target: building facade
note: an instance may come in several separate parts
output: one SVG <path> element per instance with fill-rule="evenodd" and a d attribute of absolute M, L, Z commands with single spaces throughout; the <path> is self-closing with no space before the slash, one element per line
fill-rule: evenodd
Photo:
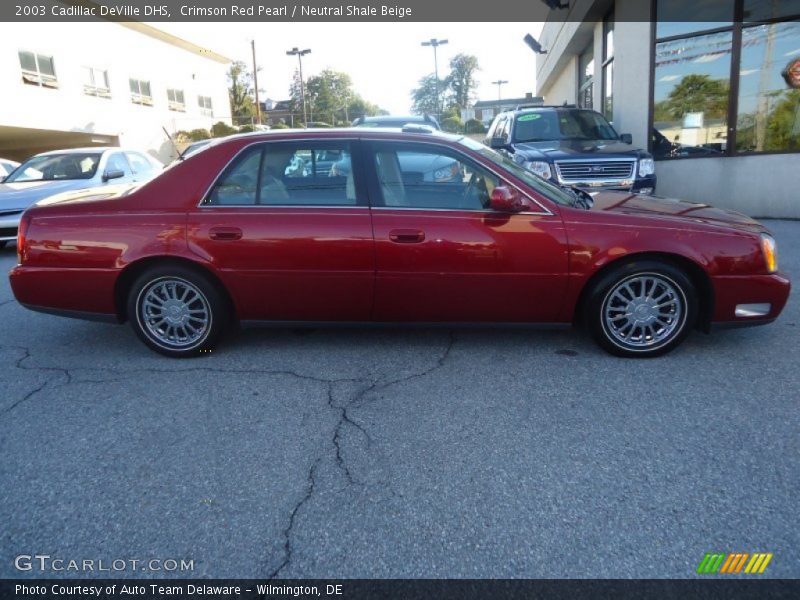
<path fill-rule="evenodd" d="M 231 124 L 226 75 L 229 59 L 143 23 L 128 23 L 99 20 L 91 23 L 21 23 L 4 27 L 0 42 L 0 88 L 4 96 L 0 106 L 0 157 L 23 160 L 36 153 L 61 148 L 100 145 L 122 145 L 146 151 L 163 162 L 168 162 L 176 154 L 162 127 L 171 132 L 209 127 L 218 120 Z"/>
<path fill-rule="evenodd" d="M 649 148 L 657 160 L 658 194 L 712 204 L 759 217 L 800 218 L 800 201 L 794 184 L 800 169 L 800 1 L 786 0 L 570 0 L 565 20 L 563 11 L 545 24 L 540 41 L 547 52 L 537 58 L 537 94 L 543 96 L 547 104 L 573 103 L 602 112 L 621 133 L 631 133 L 636 146 Z"/>
<path fill-rule="evenodd" d="M 463 111 L 462 118 L 464 122 L 472 118 L 480 120 L 487 128 L 492 122 L 497 114 L 508 110 L 512 110 L 519 106 L 541 106 L 544 99 L 527 92 L 524 98 L 512 98 L 492 100 L 479 100 L 469 109 Z"/>

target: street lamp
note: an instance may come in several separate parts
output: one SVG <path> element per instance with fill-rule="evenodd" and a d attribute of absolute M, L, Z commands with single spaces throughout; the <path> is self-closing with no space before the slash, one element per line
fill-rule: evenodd
<path fill-rule="evenodd" d="M 310 49 L 299 50 L 298 47 L 294 47 L 290 50 L 285 52 L 287 56 L 297 56 L 299 64 L 299 71 L 301 90 L 301 95 L 303 110 L 303 114 L 304 126 L 307 126 L 306 104 L 302 68 L 302 57 L 311 53 Z"/>
<path fill-rule="evenodd" d="M 432 38 L 428 41 L 422 42 L 421 45 L 427 47 L 429 46 L 433 48 L 434 53 L 435 73 L 436 96 L 437 120 L 441 120 L 441 108 L 439 87 L 438 66 L 437 48 L 448 43 L 448 39 L 439 40 L 435 38 Z"/>
<path fill-rule="evenodd" d="M 501 90 L 501 86 L 510 82 L 506 80 L 497 80 L 490 83 L 494 84 L 492 85 L 497 85 L 498 87 L 498 101 L 502 100 Z"/>

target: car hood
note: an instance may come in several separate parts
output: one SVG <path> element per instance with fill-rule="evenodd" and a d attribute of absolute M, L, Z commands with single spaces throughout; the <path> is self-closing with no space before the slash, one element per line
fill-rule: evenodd
<path fill-rule="evenodd" d="M 513 144 L 515 153 L 522 153 L 527 160 L 544 159 L 556 160 L 573 158 L 584 158 L 589 159 L 593 156 L 608 158 L 636 158 L 642 155 L 642 151 L 628 144 L 616 141 L 604 140 L 552 140 L 554 141 L 517 143 Z"/>
<path fill-rule="evenodd" d="M 767 231 L 765 227 L 753 219 L 745 215 L 734 211 L 718 208 L 708 205 L 670 198 L 613 192 L 600 192 L 592 195 L 594 199 L 593 211 L 602 211 L 676 221 L 708 224 L 753 232 Z"/>
<path fill-rule="evenodd" d="M 38 201 L 56 194 L 72 190 L 85 189 L 95 183 L 90 180 L 67 180 L 63 181 L 29 182 L 13 182 L 0 184 L 0 211 L 23 210 Z"/>

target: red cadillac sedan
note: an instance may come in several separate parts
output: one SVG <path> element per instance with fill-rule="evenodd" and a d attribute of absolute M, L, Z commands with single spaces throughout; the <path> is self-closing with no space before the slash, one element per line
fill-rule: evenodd
<path fill-rule="evenodd" d="M 708 332 L 712 325 L 752 325 L 773 322 L 787 302 L 791 282 L 778 271 L 775 241 L 761 224 L 740 214 L 703 205 L 615 192 L 591 194 L 545 181 L 507 157 L 469 139 L 436 133 L 416 125 L 401 130 L 360 129 L 287 131 L 241 135 L 214 142 L 141 187 L 97 190 L 55 197 L 25 211 L 18 235 L 19 264 L 10 272 L 11 285 L 18 301 L 31 310 L 121 323 L 128 320 L 146 346 L 171 357 L 196 356 L 213 347 L 231 324 L 433 323 L 585 325 L 602 348 L 621 356 L 651 357 L 673 350 L 695 327 Z"/>

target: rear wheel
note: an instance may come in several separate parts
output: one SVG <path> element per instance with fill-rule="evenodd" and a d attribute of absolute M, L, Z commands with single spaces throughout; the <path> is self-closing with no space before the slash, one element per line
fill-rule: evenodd
<path fill-rule="evenodd" d="M 696 322 L 698 310 L 697 294 L 690 280 L 683 271 L 670 264 L 656 261 L 643 261 L 630 263 L 612 271 L 598 282 L 590 293 L 586 305 L 586 322 L 592 335 L 599 345 L 612 354 L 628 357 L 652 357 L 662 355 L 677 347 L 686 337 Z"/>
<path fill-rule="evenodd" d="M 224 298 L 214 283 L 207 277 L 188 268 L 176 265 L 151 268 L 144 272 L 133 284 L 128 297 L 127 314 L 137 336 L 150 348 L 167 356 L 179 358 L 196 356 L 210 352 L 227 326 L 229 317 Z"/>

